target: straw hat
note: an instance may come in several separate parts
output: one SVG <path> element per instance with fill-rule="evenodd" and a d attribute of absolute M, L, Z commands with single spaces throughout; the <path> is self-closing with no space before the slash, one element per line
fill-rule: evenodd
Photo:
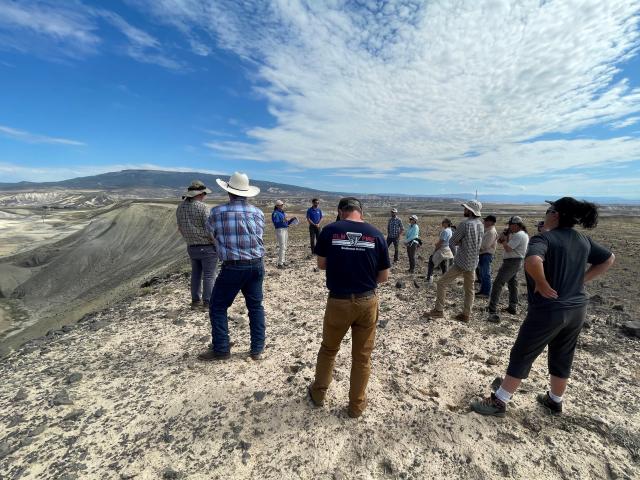
<path fill-rule="evenodd" d="M 258 187 L 249 185 L 249 177 L 244 173 L 236 172 L 230 177 L 228 183 L 220 179 L 216 179 L 217 184 L 224 190 L 235 195 L 243 197 L 253 197 L 259 194 L 260 190 Z"/>
<path fill-rule="evenodd" d="M 211 193 L 211 190 L 207 188 L 203 182 L 199 180 L 194 180 L 191 184 L 187 189 L 187 191 L 183 193 L 182 198 L 192 198 L 198 195 L 203 194 L 207 194 Z"/>

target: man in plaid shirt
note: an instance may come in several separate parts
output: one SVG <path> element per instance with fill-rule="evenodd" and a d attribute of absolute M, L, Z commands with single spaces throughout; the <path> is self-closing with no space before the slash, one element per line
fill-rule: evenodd
<path fill-rule="evenodd" d="M 478 265 L 479 251 L 484 232 L 484 226 L 481 217 L 482 204 L 476 200 L 471 200 L 463 204 L 465 220 L 459 224 L 449 243 L 451 247 L 458 245 L 458 249 L 454 257 L 454 264 L 440 279 L 437 284 L 437 292 L 435 308 L 425 316 L 433 318 L 440 318 L 444 316 L 444 308 L 446 287 L 461 275 L 464 280 L 464 304 L 463 311 L 454 318 L 467 323 L 470 319 L 474 298 L 474 285 L 475 269 Z"/>
<path fill-rule="evenodd" d="M 255 196 L 260 192 L 259 187 L 249 186 L 249 180 L 246 174 L 236 172 L 227 183 L 217 178 L 218 185 L 229 194 L 229 203 L 212 208 L 208 221 L 208 227 L 215 238 L 218 248 L 218 256 L 223 265 L 214 285 L 209 310 L 212 329 L 212 345 L 197 357 L 202 360 L 222 360 L 230 358 L 230 348 L 227 312 L 239 292 L 243 294 L 248 311 L 251 341 L 250 355 L 253 360 L 259 360 L 264 349 L 265 337 L 265 320 L 263 302 L 263 288 L 264 270 L 263 259 L 265 251 L 263 242 L 264 222 L 264 213 L 258 208 L 248 203 L 247 198 Z"/>
<path fill-rule="evenodd" d="M 191 308 L 195 310 L 203 307 L 208 310 L 217 264 L 215 241 L 206 228 L 207 216 L 207 206 L 203 201 L 206 195 L 212 192 L 200 181 L 194 180 L 182 197 L 183 201 L 176 210 L 176 216 L 178 229 L 187 243 L 187 251 L 191 261 L 191 295 L 192 301 Z"/>
<path fill-rule="evenodd" d="M 399 211 L 395 208 L 391 208 L 391 217 L 388 222 L 388 229 L 387 244 L 388 248 L 393 242 L 394 248 L 394 262 L 398 262 L 399 248 L 399 239 L 402 234 L 404 230 L 403 224 L 401 219 L 397 215 Z"/>

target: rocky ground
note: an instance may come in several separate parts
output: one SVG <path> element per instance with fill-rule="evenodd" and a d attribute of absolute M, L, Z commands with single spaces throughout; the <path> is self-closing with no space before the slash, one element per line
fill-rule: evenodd
<path fill-rule="evenodd" d="M 619 325 L 637 316 L 637 244 L 625 245 L 626 225 L 601 230 L 602 241 L 608 234 L 620 260 L 613 274 L 589 288 L 592 298 L 587 327 L 581 337 L 563 416 L 551 416 L 535 403 L 535 395 L 546 390 L 546 361 L 540 357 L 504 419 L 484 418 L 468 411 L 469 401 L 488 392 L 492 380 L 505 371 L 509 349 L 524 315 L 504 315 L 500 325 L 485 322 L 485 300 L 477 300 L 472 322 L 463 325 L 452 318 L 461 304 L 462 286 L 451 288 L 446 318 L 428 322 L 420 315 L 434 304 L 435 286 L 426 284 L 423 277 L 406 275 L 406 254 L 393 271 L 391 281 L 380 288 L 381 310 L 369 390 L 369 408 L 359 420 L 346 416 L 350 359 L 349 335 L 337 360 L 335 378 L 324 408 L 312 409 L 305 398 L 305 388 L 312 379 L 320 338 L 325 299 L 324 277 L 305 250 L 306 229 L 297 228 L 290 246 L 291 267 L 286 270 L 275 270 L 273 242 L 270 237 L 265 290 L 268 342 L 263 360 L 250 361 L 248 323 L 241 296 L 230 309 L 230 330 L 235 344 L 230 361 L 203 364 L 195 358 L 210 338 L 207 314 L 189 310 L 188 280 L 181 271 L 156 278 L 140 289 L 138 296 L 28 343 L 0 362 L 0 478 L 114 479 L 303 478 L 347 479 L 352 478 L 531 478 L 542 479 L 605 478 L 640 479 L 640 396 L 639 339 L 623 333 Z M 436 218 L 429 220 L 427 243 L 434 241 Z"/>

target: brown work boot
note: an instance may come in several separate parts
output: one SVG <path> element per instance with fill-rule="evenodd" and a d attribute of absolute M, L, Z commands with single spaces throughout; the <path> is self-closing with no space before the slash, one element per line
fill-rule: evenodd
<path fill-rule="evenodd" d="M 445 316 L 444 315 L 443 311 L 435 310 L 437 309 L 432 309 L 431 311 L 423 313 L 423 317 L 428 319 L 429 318 L 442 318 Z"/>
<path fill-rule="evenodd" d="M 358 412 L 354 411 L 349 408 L 347 408 L 347 413 L 348 417 L 355 419 L 355 418 L 359 418 L 363 413 L 362 411 Z"/>
<path fill-rule="evenodd" d="M 464 322 L 469 322 L 470 320 L 470 315 L 462 313 L 459 313 L 454 317 L 455 319 L 456 320 Z"/>
<path fill-rule="evenodd" d="M 318 401 L 314 400 L 312 392 L 312 385 L 314 384 L 309 384 L 307 388 L 307 400 L 315 407 L 322 407 L 324 404 L 324 400 L 320 401 Z"/>

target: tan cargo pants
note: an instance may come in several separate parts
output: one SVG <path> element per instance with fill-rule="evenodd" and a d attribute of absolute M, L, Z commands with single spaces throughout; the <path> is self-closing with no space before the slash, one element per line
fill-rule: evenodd
<path fill-rule="evenodd" d="M 463 270 L 454 264 L 437 282 L 437 288 L 435 310 L 440 311 L 444 311 L 446 287 L 457 278 L 462 276 L 464 280 L 464 302 L 463 313 L 466 315 L 471 315 L 475 294 L 474 287 L 475 271 L 467 271 Z"/>
<path fill-rule="evenodd" d="M 325 313 L 323 327 L 323 339 L 318 355 L 316 369 L 315 380 L 311 387 L 311 395 L 315 403 L 319 404 L 323 402 L 332 377 L 336 356 L 343 338 L 351 327 L 352 333 L 352 362 L 350 380 L 349 403 L 349 413 L 355 416 L 360 416 L 366 407 L 366 389 L 370 373 L 370 356 L 374 346 L 376 328 L 378 317 L 378 299 L 377 295 L 363 298 L 343 299 L 328 298 Z"/>

